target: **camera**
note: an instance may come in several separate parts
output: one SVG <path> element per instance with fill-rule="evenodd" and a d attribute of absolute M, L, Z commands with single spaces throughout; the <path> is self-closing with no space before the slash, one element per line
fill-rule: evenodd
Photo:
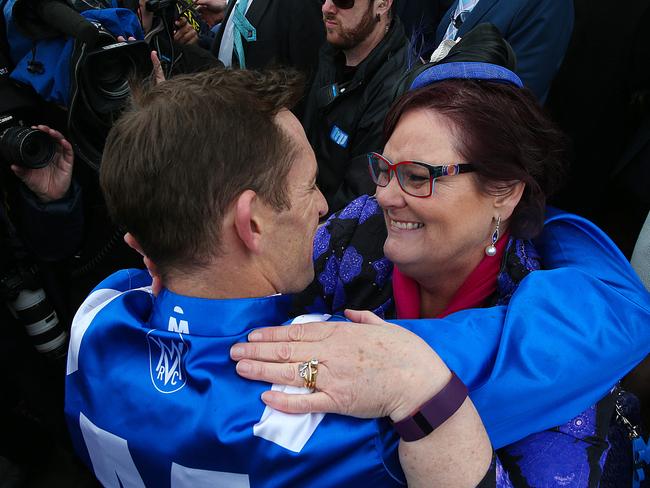
<path fill-rule="evenodd" d="M 147 0 L 145 4 L 146 10 L 153 13 L 161 19 L 166 27 L 171 32 L 173 29 L 174 21 L 184 16 L 188 23 L 197 31 L 200 29 L 200 16 L 197 11 L 193 0 Z"/>
<path fill-rule="evenodd" d="M 167 9 L 175 9 L 176 5 L 176 0 L 147 0 L 145 5 L 147 10 L 151 12 L 158 13 L 163 11 Z"/>
<path fill-rule="evenodd" d="M 37 351 L 52 359 L 60 359 L 66 356 L 68 334 L 60 324 L 57 314 L 39 283 L 37 270 L 35 265 L 30 265 L 24 260 L 15 260 L 0 273 L 0 296 L 6 303 L 13 316 L 23 325 Z"/>
<path fill-rule="evenodd" d="M 115 37 L 100 24 L 96 24 L 98 35 L 98 44 L 83 56 L 83 61 L 75 73 L 78 77 L 76 86 L 83 89 L 84 98 L 96 114 L 106 123 L 110 125 L 124 107 L 130 92 L 129 82 L 133 79 L 140 79 L 146 77 L 151 71 L 150 49 L 145 41 L 118 42 Z"/>
<path fill-rule="evenodd" d="M 33 116 L 41 115 L 39 101 L 31 89 L 14 83 L 10 78 L 12 67 L 9 55 L 6 51 L 5 46 L 0 45 L 0 160 L 7 165 L 14 164 L 27 168 L 43 168 L 52 162 L 56 154 L 56 142 L 43 132 L 24 124 L 23 120 L 33 120 Z"/>
<path fill-rule="evenodd" d="M 15 164 L 25 168 L 36 169 L 45 167 L 51 163 L 54 159 L 56 154 L 56 142 L 47 134 L 39 130 L 24 125 L 11 115 L 2 115 L 0 118 L 0 158 L 8 164 Z"/>
<path fill-rule="evenodd" d="M 68 126 L 71 138 L 74 142 L 75 154 L 95 170 L 99 170 L 105 139 L 114 122 L 119 116 L 126 105 L 130 92 L 130 84 L 132 80 L 144 79 L 150 74 L 153 68 L 150 57 L 150 49 L 145 41 L 118 42 L 114 36 L 100 24 L 93 22 L 97 31 L 97 43 L 91 47 L 77 43 L 79 48 L 74 51 L 71 63 L 74 67 L 71 80 L 71 100 L 68 109 Z"/>

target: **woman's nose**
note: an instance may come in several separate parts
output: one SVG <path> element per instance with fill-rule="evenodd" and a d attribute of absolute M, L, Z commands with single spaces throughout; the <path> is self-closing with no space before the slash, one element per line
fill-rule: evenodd
<path fill-rule="evenodd" d="M 405 202 L 404 198 L 404 194 L 397 180 L 397 176 L 391 171 L 391 177 L 388 184 L 385 187 L 377 186 L 375 195 L 378 203 L 382 208 L 403 206 Z"/>

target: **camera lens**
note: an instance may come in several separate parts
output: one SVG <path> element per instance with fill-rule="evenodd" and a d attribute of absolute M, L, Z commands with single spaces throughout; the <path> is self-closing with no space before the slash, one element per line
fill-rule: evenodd
<path fill-rule="evenodd" d="M 92 67 L 92 71 L 97 90 L 105 97 L 110 100 L 119 100 L 126 99 L 130 92 L 130 88 L 128 82 L 129 78 L 135 70 L 134 62 L 126 56 L 115 55 L 115 56 L 103 59 L 101 64 L 96 62 Z"/>
<path fill-rule="evenodd" d="M 33 169 L 42 168 L 50 164 L 53 159 L 56 152 L 56 144 L 47 134 L 39 130 L 28 127 L 17 126 L 13 126 L 4 130 L 0 135 L 0 153 L 3 159 L 9 163 Z"/>
<path fill-rule="evenodd" d="M 9 303 L 10 308 L 18 319 L 22 321 L 37 351 L 53 359 L 63 358 L 66 354 L 68 334 L 60 324 L 57 314 L 47 298 L 43 289 L 32 290 L 22 289 L 14 301 Z"/>

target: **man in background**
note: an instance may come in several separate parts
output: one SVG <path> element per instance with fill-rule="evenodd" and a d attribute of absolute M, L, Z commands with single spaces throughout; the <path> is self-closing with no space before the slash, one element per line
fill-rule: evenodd
<path fill-rule="evenodd" d="M 305 131 L 316 154 L 319 169 L 318 184 L 328 203 L 330 212 L 336 212 L 360 194 L 374 193 L 375 187 L 368 173 L 366 156 L 368 152 L 382 150 L 382 131 L 384 118 L 395 96 L 395 86 L 407 69 L 409 56 L 408 43 L 400 20 L 392 14 L 392 0 L 326 0 L 321 6 L 327 41 L 320 50 L 318 69 L 306 102 L 305 114 L 302 120 Z"/>

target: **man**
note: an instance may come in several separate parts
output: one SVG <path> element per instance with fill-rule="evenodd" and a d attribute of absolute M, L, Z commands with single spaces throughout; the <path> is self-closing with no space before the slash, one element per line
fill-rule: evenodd
<path fill-rule="evenodd" d="M 119 119 L 108 139 L 101 170 L 101 182 L 111 214 L 133 234 L 128 243 L 145 254 L 164 286 L 154 298 L 151 277 L 144 271 L 126 270 L 109 277 L 85 300 L 74 321 L 67 368 L 66 415 L 76 451 L 105 486 L 354 486 L 364 482 L 372 486 L 398 486 L 401 482 L 395 435 L 387 422 L 321 414 L 287 415 L 264 406 L 260 398 L 265 385 L 240 379 L 228 354 L 233 343 L 244 339 L 253 327 L 288 319 L 291 297 L 280 294 L 301 291 L 313 278 L 311 243 L 320 217 L 328 210 L 316 184 L 316 160 L 297 119 L 288 110 L 300 96 L 299 80 L 284 73 L 221 70 L 180 77 L 162 83 L 136 98 L 136 108 Z M 416 441 L 400 443 L 400 457 L 409 486 L 473 486 L 482 480 L 492 457 L 485 430 L 467 398 L 460 408 L 436 430 Z M 425 343 L 403 329 L 390 326 L 409 343 L 415 364 L 393 361 L 394 368 L 413 368 L 412 379 L 380 388 L 372 385 L 358 395 L 375 410 L 361 410 L 369 417 L 387 414 L 396 422 L 408 417 L 445 385 L 450 372 Z M 306 362 L 300 368 L 310 372 L 304 383 L 313 387 L 327 379 L 327 367 Z M 400 401 L 383 404 L 378 395 Z M 430 456 L 443 450 L 446 456 Z"/>
<path fill-rule="evenodd" d="M 574 12 L 573 1 L 565 0 L 456 0 L 439 23 L 436 34 L 436 46 L 445 40 L 454 40 L 462 37 L 480 23 L 490 23 L 496 26 L 512 47 L 517 57 L 517 73 L 527 87 L 531 89 L 542 103 L 546 100 L 552 82 L 561 64 L 570 41 L 573 30 Z"/>
<path fill-rule="evenodd" d="M 392 0 L 326 0 L 321 7 L 328 41 L 321 49 L 317 74 L 307 99 L 303 125 L 317 157 L 319 169 L 318 183 L 327 200 L 330 212 L 336 212 L 360 194 L 374 193 L 374 186 L 368 173 L 366 153 L 381 149 L 383 120 L 395 95 L 395 86 L 408 67 L 408 44 L 400 20 L 392 15 Z"/>

